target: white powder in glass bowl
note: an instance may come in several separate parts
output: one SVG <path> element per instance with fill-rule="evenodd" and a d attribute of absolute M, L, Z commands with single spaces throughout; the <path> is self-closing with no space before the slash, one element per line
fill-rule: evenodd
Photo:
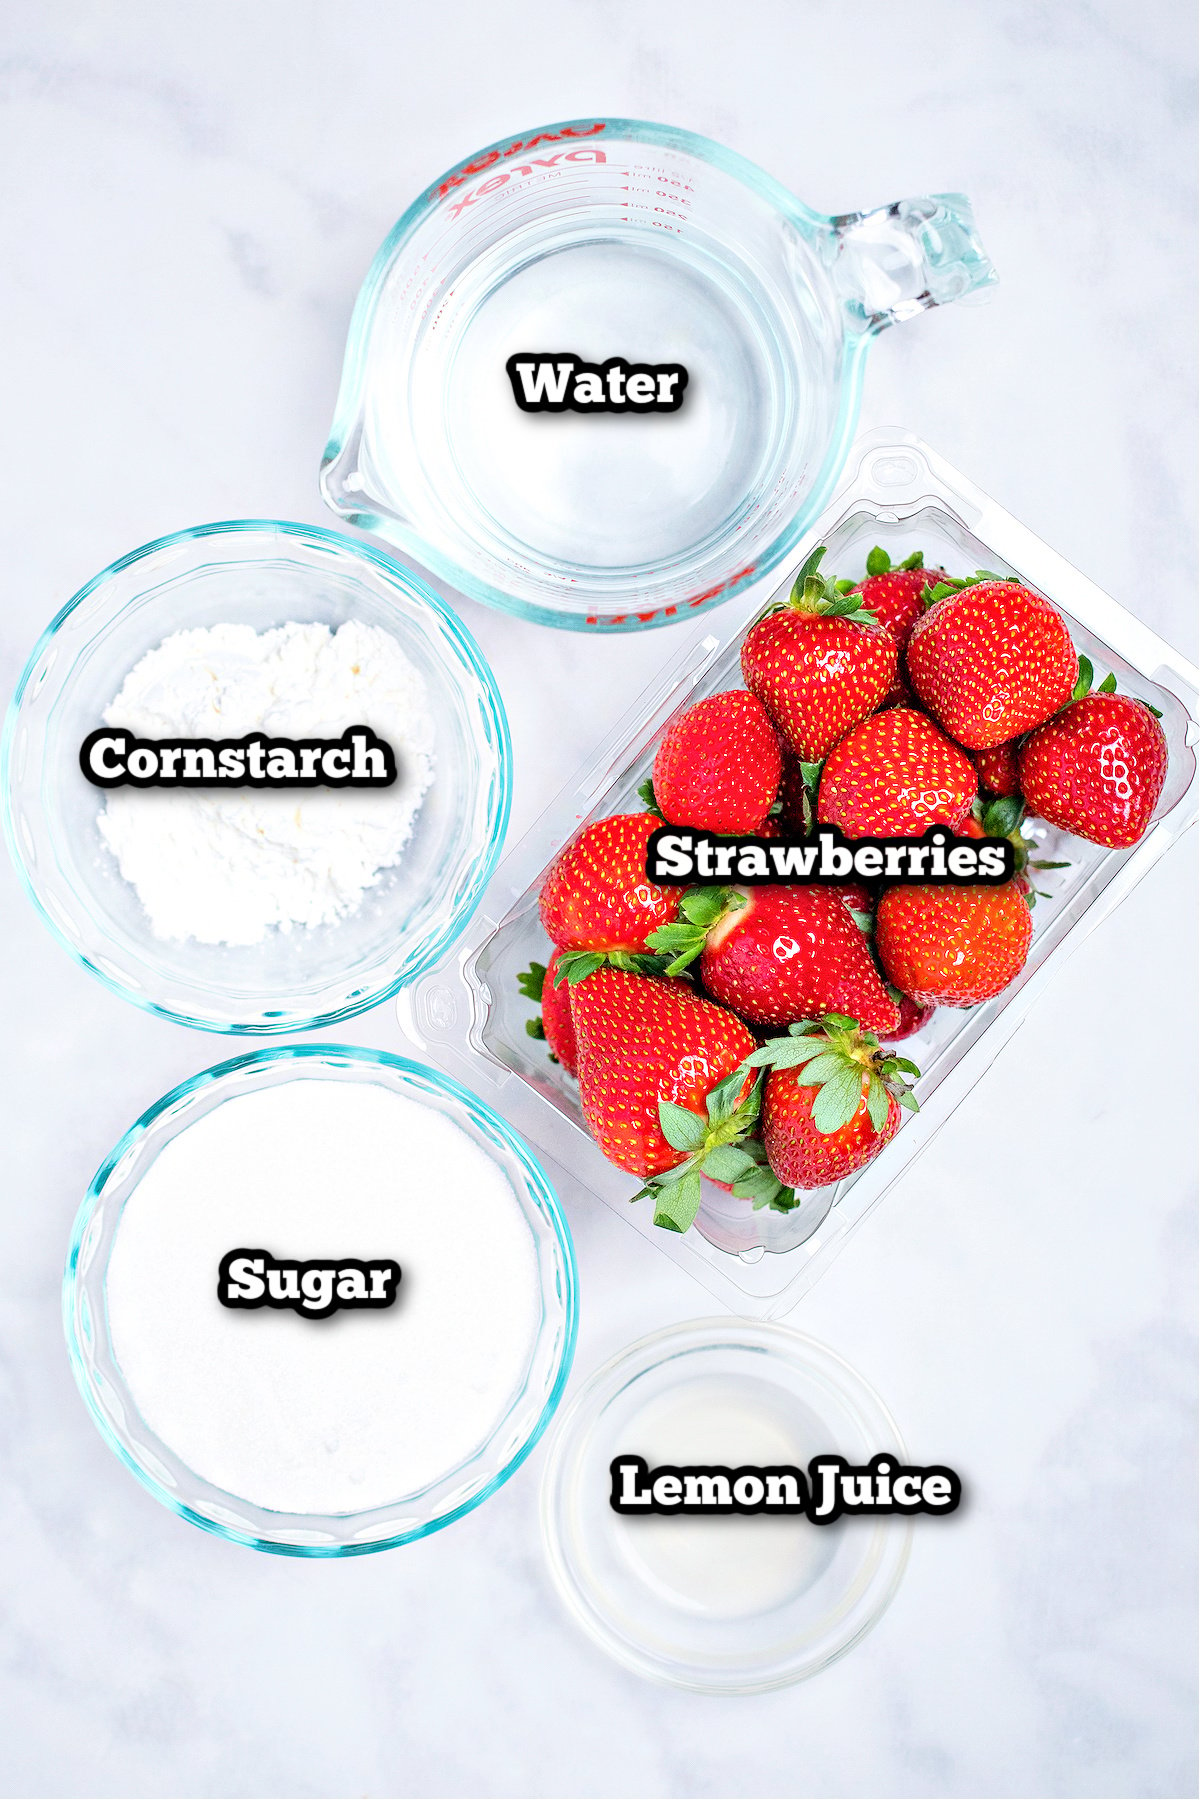
<path fill-rule="evenodd" d="M 122 875 L 135 888 L 156 937 L 241 946 L 260 942 L 270 930 L 330 924 L 356 909 L 367 889 L 401 858 L 433 775 L 435 728 L 424 681 L 395 638 L 381 627 L 350 620 L 334 631 L 320 623 L 291 623 L 260 633 L 248 625 L 224 624 L 175 632 L 136 663 L 104 715 L 104 722 L 147 739 L 179 737 L 229 739 L 255 732 L 288 739 L 335 738 L 352 725 L 367 725 L 394 749 L 398 780 L 387 789 L 183 791 L 112 790 L 97 821 Z"/>
<path fill-rule="evenodd" d="M 368 1510 L 411 1496 L 455 1470 L 491 1437 L 526 1379 L 541 1319 L 537 1258 L 531 1231 L 505 1172 L 455 1122 L 431 1107 L 375 1083 L 299 1077 L 226 1100 L 168 1142 L 124 1203 L 108 1263 L 104 1293 L 113 1351 L 136 1407 L 151 1430 L 197 1475 L 253 1505 L 291 1513 L 332 1514 Z M 321 1320 L 270 1307 L 232 1311 L 217 1299 L 219 1265 L 227 1252 L 260 1249 L 281 1260 L 394 1259 L 402 1269 L 396 1301 L 384 1310 L 343 1310 Z"/>

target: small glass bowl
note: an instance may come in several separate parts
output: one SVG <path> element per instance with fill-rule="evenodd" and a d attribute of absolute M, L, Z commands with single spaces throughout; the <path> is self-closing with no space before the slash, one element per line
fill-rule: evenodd
<path fill-rule="evenodd" d="M 837 1453 L 860 1465 L 879 1452 L 909 1461 L 897 1426 L 878 1396 L 841 1358 L 814 1340 L 780 1325 L 712 1318 L 671 1327 L 636 1342 L 600 1369 L 577 1394 L 555 1430 L 541 1490 L 543 1539 L 554 1582 L 572 1617 L 603 1650 L 639 1675 L 694 1692 L 742 1695 L 784 1687 L 817 1673 L 859 1641 L 879 1620 L 898 1588 L 910 1551 L 912 1522 L 901 1517 L 847 1518 L 823 1527 L 801 1518 L 630 1518 L 612 1511 L 610 1462 L 619 1455 L 643 1455 L 649 1464 L 768 1464 L 767 1455 L 746 1454 L 738 1420 L 763 1416 L 776 1444 L 798 1446 L 768 1458 L 804 1467 L 812 1456 Z M 720 1570 L 730 1593 L 703 1603 L 673 1583 L 671 1552 L 680 1546 L 694 1566 Z M 653 1442 L 689 1404 L 706 1421 L 684 1450 L 669 1442 L 665 1456 Z M 645 1556 L 646 1533 L 659 1534 L 652 1556 Z M 748 1553 L 749 1534 L 758 1534 L 757 1561 Z M 679 1533 L 705 1534 L 688 1548 Z"/>
<path fill-rule="evenodd" d="M 571 1236 L 556 1196 L 541 1166 L 516 1134 L 471 1092 L 430 1067 L 385 1053 L 341 1045 L 307 1044 L 272 1047 L 210 1067 L 171 1090 L 130 1127 L 94 1177 L 75 1221 L 64 1279 L 64 1324 L 72 1370 L 91 1414 L 103 1437 L 155 1498 L 203 1530 L 264 1552 L 318 1558 L 350 1556 L 396 1547 L 441 1529 L 482 1503 L 508 1479 L 535 1446 L 559 1404 L 571 1368 L 577 1327 L 577 1274 Z M 259 1507 L 200 1478 L 142 1421 L 110 1342 L 106 1288 L 107 1271 L 124 1204 L 167 1143 L 226 1100 L 260 1089 L 305 1078 L 375 1083 L 449 1116 L 505 1172 L 526 1218 L 537 1261 L 543 1315 L 523 1382 L 490 1436 L 468 1459 L 430 1486 L 376 1509 L 333 1515 L 293 1514 Z"/>
<path fill-rule="evenodd" d="M 240 520 L 201 526 L 154 541 L 114 563 L 82 588 L 42 635 L 21 678 L 6 720 L 0 764 L 5 832 L 26 889 L 54 934 L 81 964 L 123 997 L 180 1023 L 219 1032 L 282 1033 L 335 1024 L 382 1001 L 443 957 L 473 912 L 498 857 L 508 821 L 511 795 L 511 748 L 504 707 L 492 673 L 472 637 L 439 597 L 388 556 L 333 531 L 278 521 Z M 174 631 L 235 621 L 263 631 L 290 621 L 320 622 L 334 629 L 349 618 L 379 626 L 394 636 L 425 680 L 435 721 L 435 773 L 402 859 L 369 888 L 355 912 L 332 925 L 271 932 L 260 945 L 228 946 L 155 938 L 140 902 L 98 832 L 104 795 L 81 774 L 78 749 L 137 661 Z"/>

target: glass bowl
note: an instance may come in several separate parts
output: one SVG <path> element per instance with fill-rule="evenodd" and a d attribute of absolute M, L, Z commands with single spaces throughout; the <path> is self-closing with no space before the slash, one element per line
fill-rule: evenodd
<path fill-rule="evenodd" d="M 436 1531 L 476 1507 L 508 1479 L 537 1442 L 559 1403 L 572 1364 L 577 1320 L 577 1275 L 570 1232 L 546 1174 L 519 1137 L 495 1113 L 459 1084 L 419 1063 L 363 1048 L 309 1043 L 268 1048 L 208 1068 L 166 1094 L 129 1129 L 96 1173 L 75 1221 L 64 1279 L 64 1323 L 72 1369 L 86 1404 L 103 1437 L 155 1498 L 195 1525 L 235 1542 L 267 1552 L 310 1557 L 349 1556 L 398 1546 Z M 379 1084 L 449 1116 L 506 1174 L 526 1219 L 536 1256 L 543 1315 L 523 1381 L 491 1434 L 464 1462 L 431 1485 L 374 1510 L 321 1516 L 264 1509 L 226 1492 L 198 1476 L 146 1425 L 126 1384 L 111 1343 L 106 1294 L 107 1270 L 124 1204 L 164 1146 L 204 1115 L 234 1096 L 304 1078 Z"/>
<path fill-rule="evenodd" d="M 449 171 L 407 209 L 380 249 L 363 285 L 351 323 L 341 389 L 320 476 L 325 499 L 338 514 L 392 541 L 473 598 L 553 626 L 630 629 L 662 623 L 730 596 L 786 557 L 828 494 L 844 458 L 857 413 L 865 351 L 879 329 L 995 280 L 964 195 L 943 193 L 834 218 L 813 211 L 751 162 L 703 137 L 659 124 L 611 117 L 559 122 L 495 142 Z M 527 353 L 686 366 L 689 378 L 679 411 L 646 416 L 527 413 L 516 402 L 505 364 L 511 356 Z"/>
<path fill-rule="evenodd" d="M 669 1328 L 642 1339 L 601 1368 L 576 1395 L 555 1431 L 542 1484 L 542 1532 L 555 1587 L 578 1624 L 607 1653 L 641 1676 L 700 1693 L 747 1694 L 787 1686 L 817 1673 L 859 1641 L 876 1624 L 896 1592 L 908 1560 L 913 1524 L 901 1517 L 844 1518 L 829 1526 L 801 1518 L 640 1518 L 617 1515 L 609 1505 L 611 1460 L 641 1454 L 651 1467 L 795 1465 L 804 1469 L 816 1455 L 837 1453 L 860 1466 L 878 1452 L 909 1462 L 896 1422 L 862 1378 L 828 1348 L 783 1326 L 712 1318 Z"/>
<path fill-rule="evenodd" d="M 337 1023 L 381 1001 L 442 958 L 469 919 L 493 869 L 505 835 L 511 796 L 511 747 L 503 704 L 491 671 L 470 634 L 436 595 L 385 554 L 325 529 L 273 521 L 241 520 L 202 526 L 157 540 L 112 564 L 77 593 L 43 634 L 20 680 L 5 725 L 0 768 L 6 835 L 27 890 L 55 936 L 86 968 L 127 999 L 181 1023 L 219 1032 L 283 1033 Z M 140 658 L 175 630 L 233 622 L 264 630 L 292 620 L 338 625 L 352 618 L 391 632 L 425 680 L 435 724 L 435 772 L 402 859 L 367 889 L 357 910 L 334 924 L 271 931 L 258 945 L 228 946 L 156 938 L 134 888 L 124 880 L 97 827 L 104 796 L 79 770 L 79 748 Z"/>

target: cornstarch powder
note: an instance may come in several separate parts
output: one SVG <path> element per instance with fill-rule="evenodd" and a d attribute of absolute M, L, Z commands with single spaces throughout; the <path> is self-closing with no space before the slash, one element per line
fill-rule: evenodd
<path fill-rule="evenodd" d="M 248 625 L 225 624 L 176 632 L 136 663 L 104 715 L 104 722 L 148 739 L 182 736 L 225 740 L 258 731 L 275 738 L 335 738 L 350 725 L 368 725 L 392 747 L 397 765 L 397 782 L 384 789 L 164 792 L 123 788 L 110 791 L 97 823 L 125 879 L 135 888 L 156 937 L 233 945 L 257 944 L 271 931 L 330 924 L 355 910 L 368 888 L 402 856 L 433 774 L 435 730 L 424 681 L 393 636 L 379 627 L 350 620 L 335 631 L 320 623 L 291 623 L 260 633 Z"/>
<path fill-rule="evenodd" d="M 109 1323 L 116 1358 L 144 1422 L 197 1474 L 243 1500 L 278 1511 L 329 1514 L 370 1509 L 409 1496 L 452 1471 L 482 1445 L 511 1405 L 527 1373 L 541 1314 L 535 1247 L 512 1186 L 490 1157 L 448 1117 L 375 1083 L 302 1078 L 226 1100 L 167 1144 L 124 1205 L 105 1280 Z M 385 1310 L 345 1310 L 318 1321 L 279 1309 L 229 1310 L 216 1298 L 220 1258 L 239 1246 L 299 1260 L 391 1257 L 403 1269 L 395 1303 Z"/>

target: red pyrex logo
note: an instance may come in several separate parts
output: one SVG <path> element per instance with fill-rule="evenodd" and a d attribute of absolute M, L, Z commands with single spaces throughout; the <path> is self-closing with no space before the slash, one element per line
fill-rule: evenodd
<path fill-rule="evenodd" d="M 584 126 L 568 126 L 556 131 L 540 133 L 527 140 L 517 140 L 503 148 L 495 148 L 464 164 L 447 176 L 429 195 L 429 199 L 441 199 L 472 177 L 524 151 L 529 152 L 539 145 L 564 140 L 590 137 L 607 129 L 604 120 Z M 602 151 L 589 149 L 580 151 L 559 151 L 547 157 L 538 157 L 496 175 L 458 200 L 451 210 L 451 217 L 456 216 L 480 197 L 501 187 L 512 177 L 531 174 L 536 167 L 550 168 L 562 161 L 581 162 L 603 162 L 607 160 Z"/>

